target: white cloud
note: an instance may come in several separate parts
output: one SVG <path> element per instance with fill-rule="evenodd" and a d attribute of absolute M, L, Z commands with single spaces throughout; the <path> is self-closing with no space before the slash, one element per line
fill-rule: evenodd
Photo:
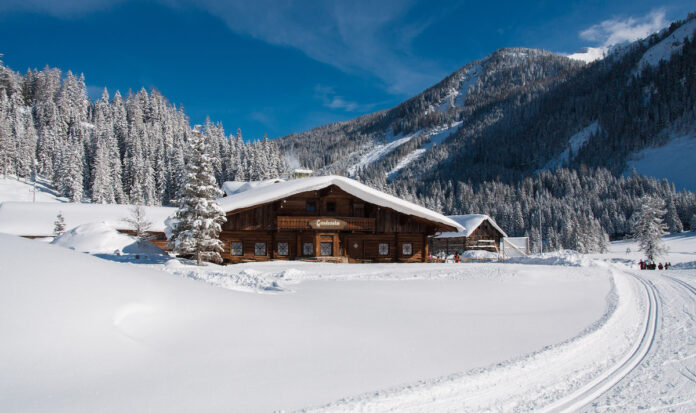
<path fill-rule="evenodd" d="M 658 31 L 663 28 L 669 23 L 666 19 L 664 9 L 658 9 L 653 11 L 642 17 L 630 17 L 622 19 L 616 18 L 603 21 L 584 30 L 579 33 L 580 38 L 594 43 L 593 46 L 587 47 L 584 51 L 568 55 L 572 58 L 589 62 L 603 58 L 613 46 L 624 43 L 631 42 L 644 38 L 653 33 Z"/>
<path fill-rule="evenodd" d="M 337 95 L 333 88 L 328 86 L 316 85 L 314 89 L 316 99 L 321 100 L 324 106 L 331 109 L 339 109 L 348 112 L 365 112 L 371 110 L 375 107 L 375 104 L 360 104 L 353 101 L 347 100 L 342 96 Z"/>

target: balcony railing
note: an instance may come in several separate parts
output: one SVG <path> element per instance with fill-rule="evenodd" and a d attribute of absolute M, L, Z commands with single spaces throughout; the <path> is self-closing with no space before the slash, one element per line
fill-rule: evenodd
<path fill-rule="evenodd" d="M 283 216 L 277 216 L 277 226 L 278 230 L 331 230 L 366 231 L 375 231 L 375 218 L 341 217 L 305 217 Z"/>

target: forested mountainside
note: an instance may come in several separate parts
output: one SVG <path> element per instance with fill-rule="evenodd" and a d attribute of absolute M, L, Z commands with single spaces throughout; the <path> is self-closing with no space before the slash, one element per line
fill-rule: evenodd
<path fill-rule="evenodd" d="M 281 138 L 281 148 L 294 152 L 301 162 L 315 169 L 350 174 L 371 182 L 387 178 L 392 181 L 418 179 L 425 187 L 435 181 L 457 180 L 475 184 L 494 179 L 512 183 L 543 169 L 565 165 L 574 169 L 582 166 L 607 168 L 617 174 L 625 171 L 630 155 L 643 149 L 667 143 L 670 135 L 690 126 L 696 121 L 694 101 L 696 94 L 696 47 L 693 40 L 696 21 L 692 15 L 687 21 L 674 23 L 667 30 L 616 50 L 603 60 L 587 65 L 545 51 L 526 49 L 501 49 L 483 60 L 470 63 L 431 88 L 392 109 Z"/>
<path fill-rule="evenodd" d="M 101 99 L 92 102 L 87 96 L 84 77 L 67 72 L 64 77 L 59 69 L 30 70 L 23 76 L 0 63 L 0 174 L 28 178 L 35 172 L 49 179 L 61 194 L 76 202 L 89 200 L 100 203 L 128 203 L 150 205 L 168 204 L 175 198 L 181 184 L 186 158 L 185 145 L 191 135 L 191 127 L 185 113 L 171 104 L 156 89 L 149 93 L 143 89 L 124 98 L 117 90 L 112 99 L 105 89 Z M 266 139 L 252 143 L 244 143 L 239 129 L 236 136 L 226 136 L 222 125 L 207 121 L 203 130 L 218 181 L 274 178 L 285 171 L 285 162 L 275 142 Z"/>
<path fill-rule="evenodd" d="M 622 177 L 633 154 L 645 149 L 667 144 L 673 136 L 696 136 L 696 46 L 694 39 L 696 15 L 692 14 L 687 19 L 641 41 L 619 47 L 599 62 L 584 64 L 545 51 L 526 49 L 503 49 L 482 60 L 468 64 L 428 90 L 394 108 L 281 138 L 281 148 L 294 152 L 301 162 L 318 170 L 349 174 L 367 183 L 448 214 L 489 213 L 512 235 L 530 235 L 535 244 L 539 238 L 538 222 L 540 214 L 545 238 L 553 248 L 562 246 L 584 250 L 601 249 L 600 239 L 608 234 L 618 238 L 630 232 L 630 217 L 644 194 L 664 199 L 672 231 L 696 227 L 696 199 L 692 193 L 678 192 L 669 183 L 636 175 Z M 670 159 L 654 160 L 668 163 Z"/>

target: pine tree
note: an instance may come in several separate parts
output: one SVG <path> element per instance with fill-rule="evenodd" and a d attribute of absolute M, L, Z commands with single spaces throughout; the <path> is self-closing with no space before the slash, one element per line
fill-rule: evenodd
<path fill-rule="evenodd" d="M 190 254 L 196 257 L 197 265 L 202 265 L 202 260 L 221 262 L 222 242 L 218 237 L 221 230 L 221 224 L 226 221 L 225 214 L 214 200 L 222 196 L 222 192 L 217 185 L 211 160 L 207 154 L 207 146 L 198 126 L 189 141 L 189 157 L 186 167 L 185 183 L 181 191 L 178 201 L 178 209 L 175 216 L 176 221 L 172 229 L 172 236 L 169 241 L 170 247 L 177 254 Z"/>
<path fill-rule="evenodd" d="M 681 221 L 676 210 L 676 207 L 673 199 L 669 197 L 667 204 L 665 219 L 665 223 L 667 227 L 667 230 L 671 233 L 679 233 L 683 231 L 683 226 Z"/>
<path fill-rule="evenodd" d="M 656 257 L 666 254 L 667 250 L 662 241 L 662 236 L 666 229 L 666 225 L 662 222 L 665 214 L 664 201 L 659 199 L 646 196 L 642 198 L 640 209 L 636 212 L 632 218 L 633 224 L 633 237 L 638 240 L 640 250 L 644 252 L 648 259 L 652 260 Z"/>
<path fill-rule="evenodd" d="M 64 217 L 61 212 L 59 212 L 56 217 L 56 221 L 54 223 L 54 235 L 57 236 L 61 235 L 65 230 L 65 221 Z"/>

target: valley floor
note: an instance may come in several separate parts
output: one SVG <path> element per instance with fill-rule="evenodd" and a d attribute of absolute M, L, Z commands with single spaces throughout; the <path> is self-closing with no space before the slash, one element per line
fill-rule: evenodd
<path fill-rule="evenodd" d="M 632 411 L 642 409 L 692 411 L 696 404 L 696 233 L 668 237 L 674 268 L 668 271 L 641 271 L 634 269 L 638 256 L 633 243 L 613 243 L 611 253 L 597 256 L 553 254 L 505 263 L 465 264 L 382 264 L 350 265 L 277 262 L 195 268 L 185 261 L 156 257 L 101 256 L 108 260 L 35 241 L 0 235 L 0 391 L 0 411 L 260 411 L 289 410 L 386 411 L 560 411 L 567 410 Z"/>

